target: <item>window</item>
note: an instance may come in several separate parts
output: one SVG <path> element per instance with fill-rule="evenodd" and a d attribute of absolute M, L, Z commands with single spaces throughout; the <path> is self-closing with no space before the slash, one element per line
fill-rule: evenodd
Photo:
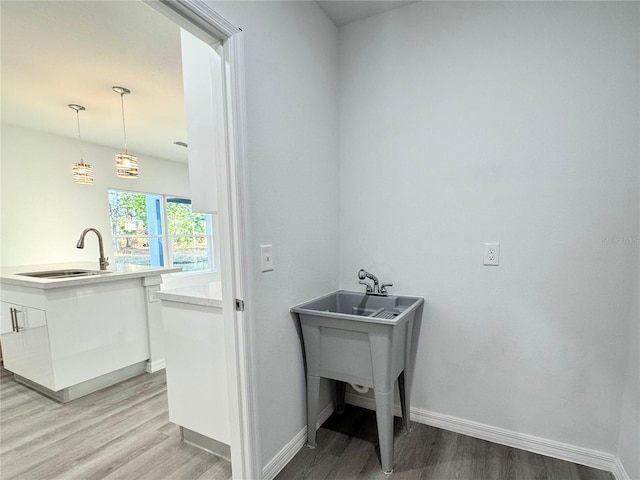
<path fill-rule="evenodd" d="M 109 205 L 115 262 L 118 270 L 127 270 L 134 266 L 172 266 L 181 267 L 183 271 L 215 271 L 213 240 L 213 220 L 211 215 L 192 212 L 190 199 L 163 195 L 113 190 L 109 190 Z"/>

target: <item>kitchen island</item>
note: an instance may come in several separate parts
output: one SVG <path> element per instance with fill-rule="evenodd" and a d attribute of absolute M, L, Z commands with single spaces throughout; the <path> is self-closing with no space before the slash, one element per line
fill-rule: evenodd
<path fill-rule="evenodd" d="M 123 271 L 98 271 L 98 265 L 93 262 L 73 262 L 73 263 L 7 267 L 0 272 L 0 332 L 5 368 L 14 374 L 15 379 L 61 402 L 69 401 L 138 374 L 164 367 L 164 351 L 162 341 L 162 323 L 160 305 L 156 295 L 162 282 L 161 275 L 180 271 L 180 268 L 158 268 L 140 267 Z M 32 275 L 55 270 L 89 270 L 91 274 L 61 278 L 44 278 Z"/>

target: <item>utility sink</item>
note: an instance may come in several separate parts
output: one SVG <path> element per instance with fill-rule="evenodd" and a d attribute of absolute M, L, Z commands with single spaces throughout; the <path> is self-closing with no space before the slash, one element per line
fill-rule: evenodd
<path fill-rule="evenodd" d="M 291 308 L 292 312 L 300 314 L 312 315 L 334 318 L 338 318 L 376 323 L 389 323 L 390 319 L 394 323 L 402 322 L 405 312 L 409 313 L 415 310 L 424 299 L 417 297 L 410 297 L 393 295 L 383 296 L 341 290 Z M 354 316 L 367 318 L 353 318 Z"/>
<path fill-rule="evenodd" d="M 320 382 L 320 378 L 333 379 L 336 387 L 336 412 L 344 411 L 345 384 L 349 383 L 359 390 L 370 388 L 374 390 L 382 469 L 384 473 L 391 473 L 393 466 L 393 412 L 394 386 L 397 379 L 405 428 L 409 428 L 410 365 L 411 345 L 415 319 L 420 320 L 424 298 L 394 295 L 385 296 L 340 290 L 293 307 L 289 310 L 298 315 L 302 329 L 307 379 L 307 423 L 308 445 L 314 448 L 316 444 L 316 427 Z"/>
<path fill-rule="evenodd" d="M 54 270 L 38 272 L 32 272 L 20 273 L 17 275 L 27 276 L 37 278 L 52 279 L 69 278 L 87 276 L 98 275 L 108 273 L 112 273 L 108 271 L 76 269 L 63 269 L 59 270 Z"/>

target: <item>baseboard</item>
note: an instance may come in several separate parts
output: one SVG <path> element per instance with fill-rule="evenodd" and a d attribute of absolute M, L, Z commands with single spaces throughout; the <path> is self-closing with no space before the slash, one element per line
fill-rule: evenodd
<path fill-rule="evenodd" d="M 147 361 L 147 365 L 146 369 L 147 373 L 153 373 L 162 370 L 166 368 L 165 358 L 162 358 L 162 359 L 154 361 L 155 362 Z"/>
<path fill-rule="evenodd" d="M 552 457 L 595 468 L 614 472 L 617 480 L 631 480 L 626 477 L 619 477 L 616 473 L 619 461 L 614 455 L 598 451 L 537 437 L 483 424 L 450 416 L 410 407 L 410 417 L 413 421 L 496 443 Z M 365 408 L 375 410 L 375 399 L 351 393 L 346 394 L 346 403 Z M 399 405 L 395 405 L 395 416 L 401 416 L 401 410 Z M 620 463 L 620 471 L 624 473 L 624 469 Z"/>
<path fill-rule="evenodd" d="M 629 476 L 624 467 L 620 459 L 621 458 L 616 458 L 615 462 L 614 467 L 612 470 L 612 472 L 616 480 L 631 480 L 630 476 Z"/>
<path fill-rule="evenodd" d="M 66 403 L 128 379 L 145 373 L 145 360 L 99 376 L 55 391 L 34 382 L 17 374 L 14 374 L 14 380 L 40 393 L 61 403 Z"/>
<path fill-rule="evenodd" d="M 284 446 L 263 468 L 262 477 L 263 480 L 273 480 L 278 474 L 293 458 L 299 450 L 305 446 L 307 438 L 307 428 L 305 425 L 294 437 L 291 441 Z M 334 410 L 333 402 L 329 402 L 318 414 L 316 428 L 318 428 L 330 417 Z"/>
<path fill-rule="evenodd" d="M 186 443 L 192 444 L 201 449 L 223 458 L 231 463 L 231 450 L 229 445 L 196 432 L 185 427 L 180 426 L 181 439 Z"/>

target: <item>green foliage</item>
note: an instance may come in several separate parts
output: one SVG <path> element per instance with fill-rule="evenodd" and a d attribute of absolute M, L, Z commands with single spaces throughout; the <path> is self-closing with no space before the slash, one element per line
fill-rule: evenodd
<path fill-rule="evenodd" d="M 146 201 L 146 195 L 139 193 L 119 191 L 109 191 L 109 200 L 110 214 L 112 225 L 112 231 L 114 235 L 124 235 L 139 234 L 146 235 L 148 231 Z"/>
<path fill-rule="evenodd" d="M 172 242 L 174 248 L 196 247 L 202 246 L 203 241 L 206 246 L 206 238 L 198 238 L 195 236 L 206 236 L 206 228 L 205 215 L 193 212 L 190 204 L 167 202 L 166 206 L 167 218 L 167 227 L 169 234 L 173 237 Z"/>
<path fill-rule="evenodd" d="M 173 263 L 182 266 L 184 270 L 207 270 L 209 266 L 207 215 L 194 213 L 190 203 L 182 203 L 183 199 L 175 198 L 167 199 L 164 205 L 166 216 L 162 221 L 164 235 L 155 231 L 153 217 L 159 213 L 156 205 L 161 208 L 164 196 L 132 192 L 109 190 L 109 204 L 115 256 L 117 265 L 150 265 L 149 242 L 160 242 L 160 236 L 168 235 L 171 249 L 173 253 Z M 149 219 L 152 225 L 150 233 Z"/>

